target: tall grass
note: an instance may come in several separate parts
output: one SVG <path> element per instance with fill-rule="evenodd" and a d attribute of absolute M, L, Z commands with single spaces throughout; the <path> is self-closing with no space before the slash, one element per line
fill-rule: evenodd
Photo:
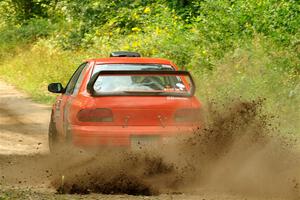
<path fill-rule="evenodd" d="M 234 99 L 251 100 L 264 99 L 264 112 L 277 117 L 272 121 L 281 127 L 282 132 L 287 133 L 299 133 L 300 127 L 300 81 L 299 72 L 294 69 L 292 65 L 298 65 L 300 62 L 296 52 L 281 49 L 275 46 L 271 43 L 267 43 L 260 37 L 256 37 L 253 41 L 249 43 L 242 48 L 238 48 L 233 51 L 226 54 L 223 58 L 216 62 L 216 66 L 213 71 L 209 72 L 193 71 L 197 73 L 198 91 L 198 95 L 204 99 L 210 101 L 225 102 Z"/>
<path fill-rule="evenodd" d="M 30 94 L 32 97 L 34 99 L 41 102 L 49 103 L 53 100 L 53 96 L 47 92 L 47 85 L 51 82 L 56 82 L 58 81 L 66 84 L 69 78 L 85 56 L 82 53 L 72 52 L 57 51 L 44 46 L 44 44 L 37 44 L 32 47 L 24 48 L 16 55 L 3 61 L 0 67 L 0 77 L 7 81 L 12 83 L 22 90 Z"/>

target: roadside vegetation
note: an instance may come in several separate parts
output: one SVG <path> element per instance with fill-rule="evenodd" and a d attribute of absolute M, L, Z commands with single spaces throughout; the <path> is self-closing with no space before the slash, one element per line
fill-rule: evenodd
<path fill-rule="evenodd" d="M 2 0 L 0 6 L 0 77 L 28 93 L 36 100 L 49 103 L 54 99 L 47 91 L 47 85 L 51 82 L 61 82 L 65 84 L 73 72 L 84 59 L 95 57 L 107 57 L 111 51 L 126 50 L 140 52 L 143 56 L 160 57 L 170 59 L 180 66 L 191 71 L 198 85 L 197 95 L 208 105 L 212 101 L 225 102 L 235 98 L 253 100 L 258 98 L 265 99 L 266 111 L 278 116 L 274 123 L 280 122 L 285 133 L 300 133 L 300 22 L 300 3 L 296 0 L 267 0 L 263 1 L 255 0 L 203 0 L 199 1 L 173 0 L 169 1 L 165 0 L 128 1 L 116 0 L 111 1 L 105 0 L 24 0 L 20 1 L 8 0 Z"/>

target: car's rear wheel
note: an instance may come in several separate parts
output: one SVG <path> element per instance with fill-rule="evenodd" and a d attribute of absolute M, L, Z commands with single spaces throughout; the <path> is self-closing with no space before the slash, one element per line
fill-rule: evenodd
<path fill-rule="evenodd" d="M 49 149 L 51 153 L 55 153 L 58 152 L 58 146 L 59 148 L 58 139 L 58 134 L 57 132 L 55 123 L 51 120 L 50 121 L 48 133 L 48 137 Z"/>

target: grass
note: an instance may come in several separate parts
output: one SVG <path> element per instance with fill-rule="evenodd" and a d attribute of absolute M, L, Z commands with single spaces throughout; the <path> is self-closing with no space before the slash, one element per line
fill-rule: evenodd
<path fill-rule="evenodd" d="M 13 84 L 18 88 L 22 90 L 31 95 L 34 100 L 45 103 L 50 103 L 53 99 L 53 95 L 50 95 L 47 90 L 47 85 L 52 82 L 61 82 L 65 84 L 67 83 L 68 79 L 83 59 L 84 55 L 74 52 L 67 52 L 51 50 L 41 45 L 37 46 L 26 48 L 15 56 L 11 58 L 4 61 L 1 66 L 0 70 L 1 78 Z"/>

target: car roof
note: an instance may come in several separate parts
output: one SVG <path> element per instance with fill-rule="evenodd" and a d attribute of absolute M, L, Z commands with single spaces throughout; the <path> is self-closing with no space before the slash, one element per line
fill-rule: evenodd
<path fill-rule="evenodd" d="M 112 57 L 108 58 L 99 58 L 86 60 L 89 62 L 94 62 L 104 64 L 109 64 L 126 63 L 133 63 L 150 64 L 158 64 L 175 65 L 170 61 L 165 59 L 157 58 L 138 57 L 137 57 Z"/>

